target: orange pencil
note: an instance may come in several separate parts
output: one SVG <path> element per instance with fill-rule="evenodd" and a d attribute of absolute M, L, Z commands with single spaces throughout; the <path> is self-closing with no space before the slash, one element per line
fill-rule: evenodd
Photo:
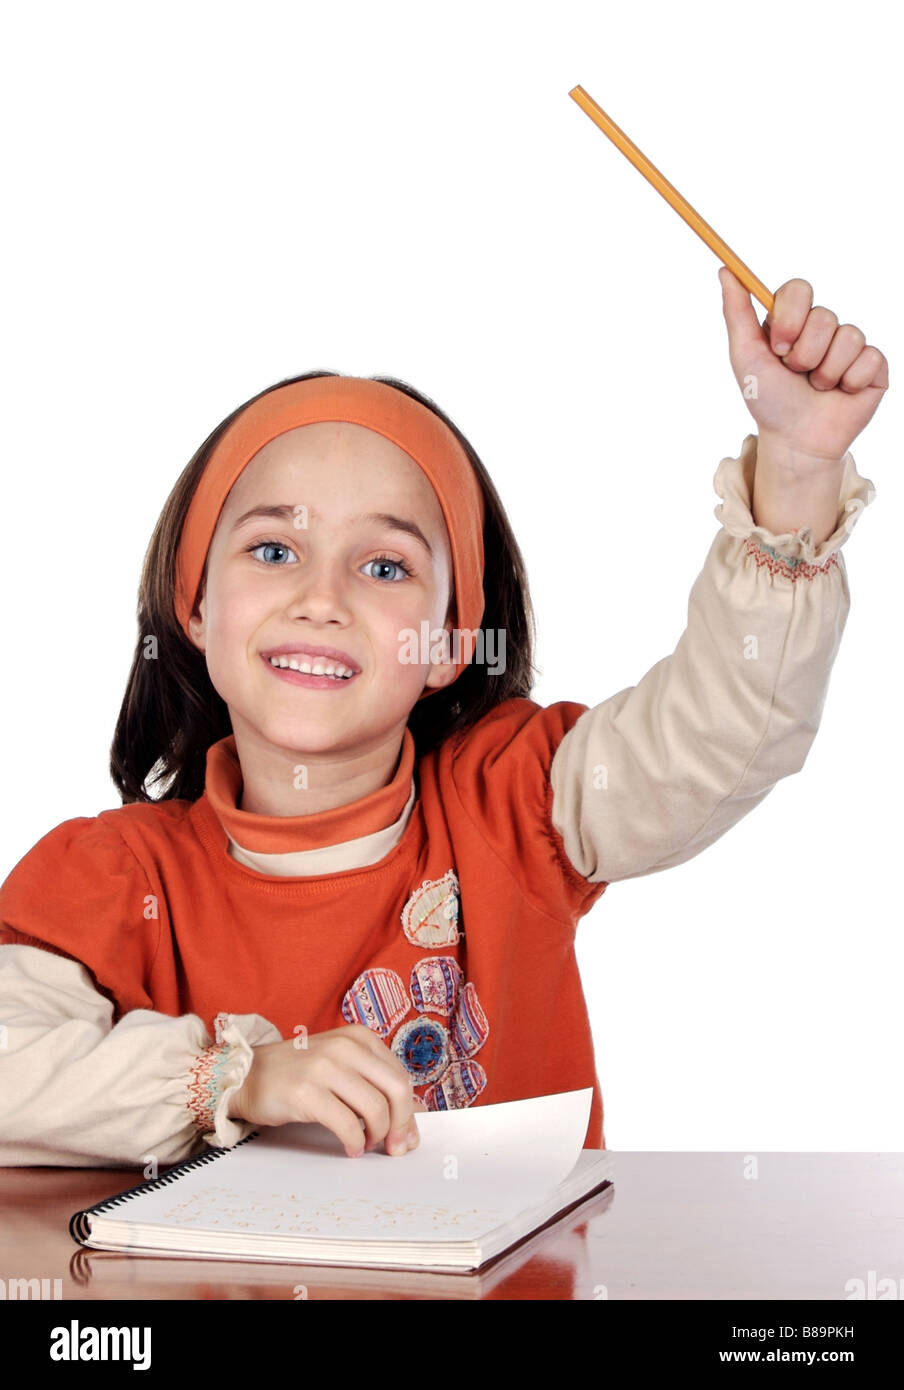
<path fill-rule="evenodd" d="M 699 236 L 765 308 L 770 313 L 773 308 L 774 296 L 672 185 L 586 92 L 579 84 L 568 93 L 594 122 Z"/>

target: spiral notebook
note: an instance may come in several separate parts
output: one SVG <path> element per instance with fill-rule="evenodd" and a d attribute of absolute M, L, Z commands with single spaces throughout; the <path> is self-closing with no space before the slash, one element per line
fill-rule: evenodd
<path fill-rule="evenodd" d="M 419 1148 L 399 1158 L 378 1149 L 351 1160 L 336 1136 L 319 1124 L 288 1124 L 255 1131 L 232 1148 L 216 1148 L 168 1169 L 160 1176 L 73 1215 L 69 1228 L 74 1240 L 90 1248 L 136 1254 L 458 1272 L 477 1270 L 612 1181 L 613 1157 L 607 1150 L 582 1149 L 593 1094 L 588 1089 L 447 1112 L 418 1112 Z"/>

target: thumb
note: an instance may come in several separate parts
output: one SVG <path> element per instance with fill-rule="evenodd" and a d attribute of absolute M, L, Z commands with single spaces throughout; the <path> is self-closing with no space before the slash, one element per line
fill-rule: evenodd
<path fill-rule="evenodd" d="M 749 293 L 735 275 L 723 265 L 718 272 L 722 290 L 723 312 L 728 333 L 730 358 L 736 373 L 748 364 L 752 353 L 768 344 L 768 339 L 755 314 Z"/>

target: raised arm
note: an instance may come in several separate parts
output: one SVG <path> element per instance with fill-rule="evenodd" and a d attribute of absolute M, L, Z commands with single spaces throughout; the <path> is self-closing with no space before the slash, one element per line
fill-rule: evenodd
<path fill-rule="evenodd" d="M 576 870 L 592 882 L 612 882 L 670 868 L 698 854 L 752 809 L 780 779 L 801 769 L 817 731 L 831 671 L 851 604 L 841 547 L 876 491 L 857 471 L 848 446 L 872 416 L 888 384 L 887 362 L 854 325 L 842 325 L 826 308 L 812 308 L 812 290 L 806 281 L 790 280 L 776 293 L 773 313 L 761 328 L 741 284 L 724 266 L 720 272 L 732 368 L 759 431 L 745 438 L 740 457 L 722 459 L 713 483 L 722 501 L 714 513 L 723 522 L 689 598 L 687 627 L 672 655 L 657 663 L 640 682 L 584 713 L 558 746 L 551 770 L 552 821 Z"/>
<path fill-rule="evenodd" d="M 552 763 L 553 822 L 577 871 L 593 882 L 613 882 L 667 869 L 696 856 L 757 805 L 780 779 L 801 770 L 819 725 L 829 679 L 851 604 L 841 546 L 875 491 L 848 456 L 833 534 L 817 546 L 803 536 L 776 536 L 754 522 L 749 505 L 756 459 L 756 435 L 747 435 L 739 457 L 722 459 L 713 483 L 723 501 L 715 510 L 722 523 L 689 596 L 687 625 L 673 653 L 656 664 L 637 685 L 621 691 L 584 713 L 561 741 Z"/>

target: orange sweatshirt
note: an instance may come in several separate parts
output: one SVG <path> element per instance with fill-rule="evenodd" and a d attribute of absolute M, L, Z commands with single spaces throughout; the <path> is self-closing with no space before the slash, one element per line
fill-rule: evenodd
<path fill-rule="evenodd" d="M 136 804 L 65 822 L 43 838 L 5 883 L 2 896 L 3 922 L 26 933 L 40 917 L 40 939 L 83 961 L 114 1005 L 114 1022 L 131 1009 L 198 1015 L 213 1033 L 217 1013 L 260 1014 L 289 1039 L 360 1022 L 383 1038 L 412 1074 L 416 1092 L 432 1110 L 594 1087 L 586 1145 L 603 1147 L 602 1104 L 574 945 L 576 924 L 607 885 L 587 882 L 570 864 L 552 820 L 549 772 L 555 747 L 587 707 L 565 702 L 545 708 L 521 699 L 508 701 L 471 729 L 420 760 L 416 773 L 418 795 L 401 840 L 381 861 L 363 868 L 298 878 L 272 878 L 238 863 L 228 852 L 227 829 L 245 849 L 297 850 L 360 834 L 406 804 L 415 753 L 408 729 L 393 782 L 354 805 L 354 826 L 335 813 L 274 819 L 237 810 L 242 777 L 232 736 L 208 750 L 206 790 L 199 800 Z"/>

